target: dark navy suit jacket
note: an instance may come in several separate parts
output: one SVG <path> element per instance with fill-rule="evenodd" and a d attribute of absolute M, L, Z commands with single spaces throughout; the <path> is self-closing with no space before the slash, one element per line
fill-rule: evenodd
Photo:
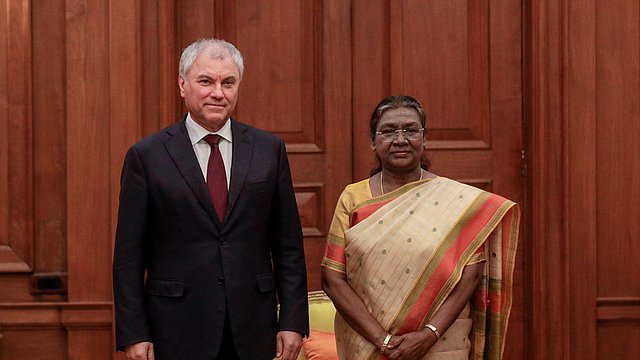
<path fill-rule="evenodd" d="M 122 171 L 120 199 L 114 256 L 113 273 L 117 349 L 122 350 L 125 345 L 142 341 L 153 341 L 156 359 L 213 359 L 220 346 L 227 310 L 236 348 L 241 359 L 273 359 L 275 352 L 277 331 L 288 330 L 308 335 L 308 312 L 306 274 L 301 227 L 284 142 L 273 135 L 231 119 L 233 154 L 227 211 L 223 224 L 218 220 L 183 120 L 136 143 L 127 152 Z M 279 319 L 276 312 L 278 300 L 280 305 Z"/>

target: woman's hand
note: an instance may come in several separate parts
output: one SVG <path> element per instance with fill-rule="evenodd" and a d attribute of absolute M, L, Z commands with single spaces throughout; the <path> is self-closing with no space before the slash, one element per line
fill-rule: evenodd
<path fill-rule="evenodd" d="M 385 352 L 389 360 L 416 360 L 423 359 L 427 353 L 438 340 L 434 333 L 423 331 L 418 331 L 398 336 L 394 336 L 391 340 Z"/>
<path fill-rule="evenodd" d="M 332 301 L 337 311 L 352 328 L 379 349 L 380 349 L 387 334 L 387 332 L 371 313 L 360 298 L 347 283 L 346 274 L 324 267 L 322 267 L 321 278 L 322 288 Z"/>

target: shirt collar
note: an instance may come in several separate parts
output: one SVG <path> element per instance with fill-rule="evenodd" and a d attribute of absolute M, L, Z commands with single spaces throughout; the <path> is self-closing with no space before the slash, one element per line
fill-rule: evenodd
<path fill-rule="evenodd" d="M 216 134 L 227 141 L 232 142 L 232 138 L 231 123 L 230 118 L 226 121 L 222 128 L 215 132 L 211 132 L 206 129 L 193 120 L 190 114 L 188 112 L 185 124 L 192 145 L 194 145 L 202 140 L 206 135 L 211 134 Z"/>

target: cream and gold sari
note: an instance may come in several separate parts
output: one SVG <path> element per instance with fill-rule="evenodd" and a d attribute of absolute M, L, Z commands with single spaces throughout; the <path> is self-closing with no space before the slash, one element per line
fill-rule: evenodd
<path fill-rule="evenodd" d="M 485 275 L 472 300 L 459 317 L 427 355 L 424 359 L 468 359 L 471 352 L 474 359 L 499 359 L 503 350 L 508 317 L 511 306 L 511 287 L 518 231 L 519 211 L 514 203 L 499 196 L 443 177 L 411 183 L 383 196 L 372 198 L 367 180 L 348 186 L 342 194 L 333 219 L 322 265 L 346 274 L 348 283 L 383 327 L 391 334 L 403 334 L 421 329 L 439 308 L 458 282 L 466 265 L 485 262 Z M 354 331 L 338 314 L 335 323 L 338 352 L 341 359 L 383 359 L 376 347 Z"/>

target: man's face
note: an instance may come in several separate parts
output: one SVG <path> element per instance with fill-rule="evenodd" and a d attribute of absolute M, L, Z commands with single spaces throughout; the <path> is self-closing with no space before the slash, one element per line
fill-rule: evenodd
<path fill-rule="evenodd" d="M 212 132 L 220 129 L 226 122 L 235 108 L 239 93 L 240 78 L 238 66 L 230 58 L 212 58 L 205 52 L 199 55 L 186 75 L 186 80 L 181 76 L 177 77 L 181 95 L 184 99 L 186 107 L 194 120 L 200 125 Z"/>

